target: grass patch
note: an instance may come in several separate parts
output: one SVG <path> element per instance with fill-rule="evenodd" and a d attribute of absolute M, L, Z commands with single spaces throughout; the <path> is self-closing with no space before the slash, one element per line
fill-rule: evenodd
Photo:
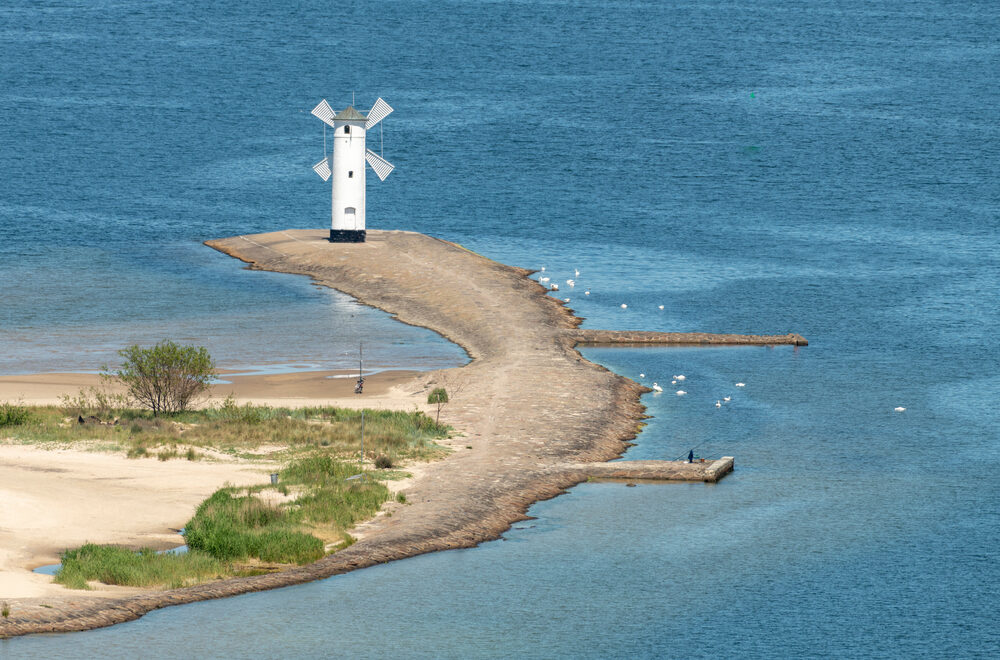
<path fill-rule="evenodd" d="M 251 459 L 260 459 L 260 447 L 279 447 L 281 457 L 290 458 L 320 450 L 342 459 L 357 459 L 361 449 L 361 411 L 334 407 L 316 407 L 293 409 L 247 404 L 239 407 L 231 399 L 207 409 L 153 417 L 151 412 L 132 409 L 108 409 L 98 405 L 86 409 L 79 400 L 61 407 L 0 404 L 0 426 L 6 426 L 4 435 L 20 443 L 72 444 L 80 442 L 107 447 L 118 447 L 133 459 L 153 455 L 166 460 L 177 457 L 195 461 L 202 456 L 198 449 L 210 448 Z M 443 456 L 447 451 L 434 441 L 448 436 L 451 427 L 440 425 L 423 413 L 365 409 L 365 452 L 367 461 L 383 455 L 393 462 L 406 459 L 428 460 Z"/>
<path fill-rule="evenodd" d="M 62 554 L 62 566 L 55 574 L 55 582 L 74 589 L 89 589 L 88 581 L 99 581 L 107 584 L 140 587 L 160 586 L 174 588 L 234 574 L 230 565 L 202 552 L 192 551 L 176 554 L 160 554 L 148 548 L 135 551 L 119 546 L 88 544 Z"/>
<path fill-rule="evenodd" d="M 351 540 L 346 531 L 360 521 L 372 517 L 390 497 L 388 489 L 365 474 L 362 478 L 347 480 L 358 472 L 356 466 L 338 461 L 326 455 L 314 455 L 295 460 L 279 473 L 280 485 L 242 489 L 222 488 L 200 505 L 195 515 L 185 526 L 185 538 L 190 548 L 203 551 L 218 559 L 233 560 L 258 559 L 265 562 L 302 564 L 317 560 L 325 554 L 326 541 L 344 544 Z M 261 499 L 261 493 L 270 490 L 280 493 L 299 493 L 294 500 L 280 504 L 270 504 Z"/>

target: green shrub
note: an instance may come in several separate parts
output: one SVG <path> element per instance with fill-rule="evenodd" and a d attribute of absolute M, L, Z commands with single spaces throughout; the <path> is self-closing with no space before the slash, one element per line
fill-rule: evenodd
<path fill-rule="evenodd" d="M 0 427 L 15 426 L 25 425 L 33 421 L 34 418 L 30 410 L 27 406 L 6 402 L 0 402 Z"/>
<path fill-rule="evenodd" d="M 108 374 L 122 383 L 126 388 L 130 397 L 143 407 L 152 410 L 154 415 L 186 410 L 197 398 L 208 390 L 211 381 L 215 376 L 215 364 L 205 347 L 179 345 L 171 341 L 164 340 L 149 348 L 132 345 L 120 350 L 119 354 L 123 359 L 122 366 Z"/>
<path fill-rule="evenodd" d="M 388 456 L 384 454 L 379 454 L 376 458 L 374 462 L 374 466 L 378 469 L 388 469 L 393 467 L 393 463 L 392 459 Z"/>

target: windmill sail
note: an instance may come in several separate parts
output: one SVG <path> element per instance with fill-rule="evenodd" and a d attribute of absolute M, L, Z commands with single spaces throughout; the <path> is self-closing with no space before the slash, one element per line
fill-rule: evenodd
<path fill-rule="evenodd" d="M 335 127 L 333 121 L 335 114 L 325 98 L 310 112 L 315 116 L 319 118 L 331 127 Z"/>
<path fill-rule="evenodd" d="M 369 112 L 366 119 L 365 129 L 367 130 L 374 126 L 391 113 L 393 112 L 393 108 L 386 103 L 380 96 Z"/>
<path fill-rule="evenodd" d="M 387 177 L 394 169 L 394 165 L 393 165 L 381 157 L 370 150 L 366 150 L 366 159 L 380 180 L 384 181 Z"/>
<path fill-rule="evenodd" d="M 324 181 L 328 181 L 331 175 L 331 170 L 329 166 L 329 162 L 327 158 L 324 158 L 313 166 L 313 169 Z"/>

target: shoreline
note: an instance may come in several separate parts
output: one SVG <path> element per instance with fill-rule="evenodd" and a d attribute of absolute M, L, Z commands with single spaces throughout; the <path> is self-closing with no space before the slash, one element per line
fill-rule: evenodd
<path fill-rule="evenodd" d="M 463 433 L 462 444 L 470 448 L 428 465 L 406 490 L 408 504 L 365 524 L 365 536 L 352 546 L 309 565 L 267 575 L 225 580 L 181 589 L 144 593 L 115 600 L 87 601 L 84 594 L 61 606 L 43 609 L 24 602 L 0 623 L 0 636 L 93 629 L 134 619 L 153 609 L 297 584 L 438 550 L 471 547 L 500 536 L 536 502 L 549 499 L 592 476 L 590 466 L 620 457 L 640 429 L 644 408 L 638 397 L 648 389 L 587 360 L 574 347 L 601 331 L 578 330 L 581 320 L 528 276 L 532 271 L 499 264 L 451 243 L 412 232 L 370 231 L 368 243 L 330 244 L 322 230 L 291 230 L 211 241 L 207 245 L 248 263 L 250 268 L 305 275 L 389 313 L 402 322 L 428 328 L 462 347 L 472 360 L 462 367 L 418 374 L 405 384 L 410 396 L 426 398 L 428 389 L 445 385 L 453 401 L 442 410 L 442 420 Z M 745 335 L 646 333 L 640 342 L 689 345 L 710 336 L 715 344 L 805 344 L 799 335 L 774 335 L 747 341 Z M 722 478 L 719 469 L 707 480 L 705 465 L 684 468 L 681 462 L 656 461 L 677 479 L 701 481 Z M 601 334 L 601 343 L 632 344 L 637 333 Z"/>

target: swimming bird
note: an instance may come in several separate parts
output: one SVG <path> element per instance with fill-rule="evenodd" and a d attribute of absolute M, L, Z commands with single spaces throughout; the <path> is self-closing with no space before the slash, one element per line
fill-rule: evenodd
<path fill-rule="evenodd" d="M 590 291 L 588 290 L 586 290 L 585 293 L 585 295 L 590 295 Z"/>
<path fill-rule="evenodd" d="M 551 290 L 556 291 L 560 290 L 558 284 L 552 284 L 551 286 Z"/>
<path fill-rule="evenodd" d="M 550 281 L 550 278 L 548 277 L 541 277 L 540 279 L 539 277 L 539 282 L 546 283 Z"/>
<path fill-rule="evenodd" d="M 663 390 L 661 386 L 659 386 L 655 381 L 652 386 L 652 389 L 657 392 L 662 392 Z"/>
<path fill-rule="evenodd" d="M 726 396 L 728 397 L 724 397 L 723 401 L 728 402 L 731 400 L 731 396 Z"/>
<path fill-rule="evenodd" d="M 639 374 L 640 378 L 645 378 L 645 374 L 643 373 L 641 373 Z"/>
<path fill-rule="evenodd" d="M 572 287 L 575 286 L 575 281 L 572 279 L 568 279 L 566 282 L 568 285 Z"/>
<path fill-rule="evenodd" d="M 679 390 L 675 393 L 679 396 L 682 396 L 687 394 L 687 392 L 683 390 Z"/>
<path fill-rule="evenodd" d="M 745 383 L 739 382 L 738 382 L 734 385 L 737 387 L 745 387 Z"/>
<path fill-rule="evenodd" d="M 580 272 L 578 269 L 574 269 L 574 275 L 575 277 L 579 277 Z"/>
<path fill-rule="evenodd" d="M 904 407 L 897 407 L 893 409 L 896 412 L 903 412 L 907 409 Z"/>
<path fill-rule="evenodd" d="M 623 303 L 619 306 L 623 309 L 627 309 L 627 304 Z"/>
<path fill-rule="evenodd" d="M 715 405 L 716 408 L 721 408 L 722 405 L 720 401 L 718 399 Z"/>
<path fill-rule="evenodd" d="M 664 305 L 659 305 L 658 309 L 662 310 L 664 309 Z"/>
<path fill-rule="evenodd" d="M 682 374 L 681 375 L 677 375 L 672 378 L 676 379 L 678 381 L 682 381 L 686 380 L 686 376 Z"/>
<path fill-rule="evenodd" d="M 547 267 L 543 266 L 541 268 L 541 272 L 545 272 L 546 268 Z"/>
<path fill-rule="evenodd" d="M 676 379 L 675 379 L 671 381 L 671 384 L 675 384 L 677 383 Z"/>
<path fill-rule="evenodd" d="M 569 303 L 570 302 L 570 298 L 564 298 L 563 300 L 565 303 Z"/>

